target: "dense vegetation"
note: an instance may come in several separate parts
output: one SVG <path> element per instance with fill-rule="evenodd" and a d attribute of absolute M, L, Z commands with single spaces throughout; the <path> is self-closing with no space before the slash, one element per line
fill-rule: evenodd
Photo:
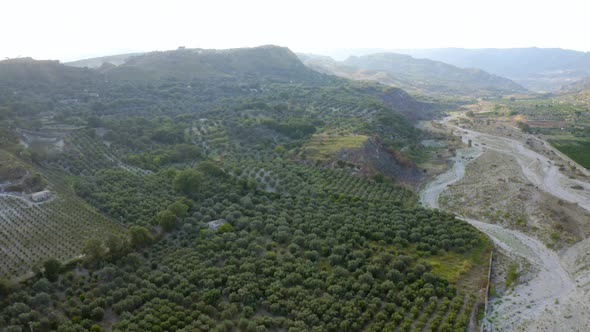
<path fill-rule="evenodd" d="M 590 169 L 590 136 L 585 140 L 570 140 L 566 139 L 558 140 L 552 140 L 550 143 L 563 153 L 582 166 L 586 168 Z"/>
<path fill-rule="evenodd" d="M 423 326 L 465 329 L 474 302 L 442 277 L 431 272 L 429 264 L 421 257 L 436 257 L 448 251 L 461 253 L 482 246 L 478 233 L 471 227 L 458 221 L 451 215 L 415 207 L 415 197 L 406 190 L 355 178 L 337 171 L 330 175 L 321 170 L 284 163 L 290 174 L 301 174 L 293 180 L 301 184 L 287 194 L 267 193 L 225 173 L 206 172 L 207 167 L 197 168 L 202 177 L 198 191 L 190 191 L 184 199 L 165 208 L 173 217 L 173 224 L 164 227 L 176 230 L 137 254 L 132 252 L 118 257 L 100 256 L 86 269 L 69 272 L 53 284 L 38 278 L 29 287 L 14 291 L 7 299 L 9 304 L 2 313 L 6 324 L 19 325 L 32 321 L 40 329 L 61 326 L 60 330 L 74 330 L 81 326 L 88 328 L 103 319 L 104 311 L 113 312 L 121 319 L 114 325 L 115 330 L 200 330 L 241 328 L 251 330 L 276 328 L 336 330 L 365 328 L 378 331 L 399 325 L 407 329 Z M 209 229 L 203 221 L 224 218 L 227 224 L 216 231 Z M 51 300 L 64 291 L 63 300 Z M 38 299 L 42 293 L 48 294 L 48 300 Z M 316 183 L 315 178 L 324 178 L 325 182 Z M 354 186 L 361 180 L 364 186 Z M 203 195 L 209 190 L 217 193 Z"/>
<path fill-rule="evenodd" d="M 21 234 L 13 219 L 27 210 L 33 216 L 46 216 L 51 238 L 60 241 L 58 224 L 76 231 L 67 232 L 69 249 L 33 242 L 11 247 L 38 252 L 45 246 L 52 248 L 21 271 L 6 275 L 7 280 L 28 273 L 35 276 L 19 284 L 0 282 L 0 330 L 71 331 L 113 329 L 118 331 L 273 330 L 423 330 L 465 330 L 478 301 L 478 290 L 459 286 L 464 266 L 450 266 L 444 271 L 437 267 L 450 255 L 464 256 L 475 270 L 482 266 L 470 257 L 482 255 L 488 244 L 474 228 L 448 214 L 419 208 L 414 192 L 393 184 L 407 180 L 397 173 L 360 162 L 343 161 L 340 154 L 359 153 L 368 140 L 388 156 L 396 169 L 410 169 L 420 174 L 407 152 L 425 135 L 410 124 L 408 105 L 419 105 L 423 111 L 427 103 L 411 102 L 398 109 L 393 101 L 383 103 L 383 85 L 351 82 L 309 71 L 291 53 L 279 48 L 274 64 L 259 73 L 260 57 L 274 49 L 263 48 L 252 53 L 202 55 L 201 60 L 223 59 L 204 67 L 185 50 L 146 55 L 118 68 L 73 72 L 86 77 L 76 89 L 74 74 L 58 75 L 60 65 L 53 62 L 40 78 L 36 70 L 11 75 L 18 84 L 0 80 L 1 109 L 6 116 L 0 123 L 6 138 L 1 150 L 25 161 L 30 174 L 40 173 L 56 200 L 32 204 L 25 196 L 8 198 L 15 202 L 1 227 L 9 234 Z M 195 69 L 195 75 L 179 75 L 169 69 L 171 58 L 185 71 Z M 235 66 L 240 68 L 236 77 L 228 76 Z M 29 226 L 28 234 L 45 234 Z"/>

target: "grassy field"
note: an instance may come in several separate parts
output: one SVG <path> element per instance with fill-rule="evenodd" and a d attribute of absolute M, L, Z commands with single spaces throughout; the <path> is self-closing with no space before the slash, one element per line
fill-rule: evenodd
<path fill-rule="evenodd" d="M 550 140 L 551 144 L 560 151 L 575 161 L 579 164 L 586 168 L 590 168 L 590 141 L 585 140 L 567 139 L 559 139 L 557 140 Z"/>
<path fill-rule="evenodd" d="M 426 260 L 432 267 L 432 272 L 437 275 L 446 279 L 452 282 L 457 282 L 465 278 L 465 274 L 469 272 L 476 272 L 470 277 L 475 277 L 476 280 L 486 276 L 489 263 L 489 256 L 492 248 L 492 244 L 489 239 L 482 235 L 482 241 L 479 246 L 472 249 L 468 252 L 464 254 L 461 254 L 453 252 L 448 252 L 442 255 L 439 255 L 426 258 Z M 477 271 L 471 271 L 473 267 L 477 267 Z"/>
<path fill-rule="evenodd" d="M 315 160 L 327 160 L 333 158 L 336 152 L 345 148 L 360 148 L 367 140 L 369 136 L 361 135 L 355 135 L 353 134 L 347 135 L 317 134 L 315 134 L 303 148 L 302 154 L 305 158 Z"/>

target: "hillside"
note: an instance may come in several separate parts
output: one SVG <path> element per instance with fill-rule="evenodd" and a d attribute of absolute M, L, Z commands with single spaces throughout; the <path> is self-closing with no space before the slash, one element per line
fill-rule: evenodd
<path fill-rule="evenodd" d="M 118 66 L 109 66 L 98 69 L 110 80 L 133 81 L 166 80 L 170 79 L 187 81 L 196 80 L 255 79 L 264 79 L 270 81 L 308 81 L 319 81 L 327 79 L 323 75 L 306 68 L 292 51 L 287 48 L 275 46 L 260 46 L 262 47 L 221 50 L 183 49 L 161 52 L 152 52 L 128 58 L 124 63 Z"/>
<path fill-rule="evenodd" d="M 590 75 L 590 53 L 569 50 L 550 48 L 477 49 L 443 48 L 435 49 L 398 50 L 397 52 L 410 55 L 419 58 L 426 58 L 447 63 L 464 68 L 476 67 L 496 75 L 509 78 L 531 90 L 540 91 L 556 91 L 562 86 Z"/>
<path fill-rule="evenodd" d="M 114 331 L 277 330 L 391 330 L 398 328 L 466 330 L 479 324 L 469 319 L 481 313 L 491 243 L 477 230 L 449 213 L 421 208 L 414 189 L 428 175 L 419 163 L 445 147 L 424 147 L 421 140 L 433 137 L 414 126 L 416 120 L 429 118 L 429 112 L 445 105 L 417 100 L 403 90 L 372 82 L 357 82 L 309 70 L 289 49 L 267 46 L 249 49 L 153 52 L 130 58 L 123 65 L 101 65 L 97 70 L 29 60 L 19 67 L 0 63 L 14 71 L 0 89 L 0 150 L 10 151 L 0 166 L 4 192 L 0 196 L 0 251 L 11 258 L 0 261 L 0 330 L 110 330 Z M 41 201 L 28 193 L 47 188 Z M 40 90 L 31 77 L 46 82 Z M 28 178 L 36 180 L 25 187 Z"/>
<path fill-rule="evenodd" d="M 15 88 L 45 88 L 53 86 L 72 86 L 81 84 L 84 85 L 94 84 L 99 78 L 93 70 L 72 67 L 64 65 L 58 61 L 46 60 L 35 60 L 31 58 L 19 58 L 0 61 L 0 86 Z"/>
<path fill-rule="evenodd" d="M 561 88 L 558 92 L 561 94 L 573 94 L 581 92 L 585 90 L 590 89 L 590 77 L 587 77 L 582 79 L 568 84 L 561 87 Z"/>
<path fill-rule="evenodd" d="M 288 48 L 273 46 L 260 46 L 262 47 L 221 50 L 187 49 L 139 54 L 127 54 L 82 60 L 65 64 L 50 60 L 35 60 L 31 58 L 22 58 L 0 61 L 0 85 L 25 88 L 41 87 L 48 88 L 66 85 L 89 85 L 100 86 L 101 81 L 122 82 L 135 81 L 139 82 L 173 80 L 188 81 L 197 81 L 238 79 L 254 81 L 259 80 L 289 82 L 293 81 L 318 82 L 328 81 L 332 79 L 307 68 Z"/>
<path fill-rule="evenodd" d="M 583 90 L 576 94 L 574 97 L 577 101 L 581 102 L 587 105 L 590 105 L 590 88 Z"/>
<path fill-rule="evenodd" d="M 126 54 L 121 54 L 92 58 L 84 59 L 65 63 L 66 65 L 71 66 L 83 68 L 85 67 L 95 69 L 99 68 L 105 63 L 109 63 L 117 66 L 125 63 L 130 57 L 142 55 L 144 53 L 130 53 Z"/>
<path fill-rule="evenodd" d="M 343 61 L 336 61 L 328 57 L 311 56 L 301 55 L 304 63 L 310 67 L 319 71 L 351 79 L 376 81 L 385 84 L 399 87 L 412 92 L 437 95 L 468 95 L 485 96 L 523 92 L 527 91 L 522 87 L 507 79 L 493 75 L 477 69 L 463 69 L 440 62 L 424 59 L 417 59 L 410 56 L 392 53 L 380 53 L 362 56 L 353 56 Z"/>

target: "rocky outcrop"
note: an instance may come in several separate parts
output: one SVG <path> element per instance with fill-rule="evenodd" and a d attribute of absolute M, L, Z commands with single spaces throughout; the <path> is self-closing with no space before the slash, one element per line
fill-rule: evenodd
<path fill-rule="evenodd" d="M 378 173 L 394 178 L 396 182 L 416 183 L 422 178 L 423 174 L 413 162 L 405 157 L 398 151 L 385 147 L 379 137 L 375 136 L 367 140 L 361 148 L 348 149 L 344 149 L 338 152 L 337 159 L 358 167 L 360 173 L 364 175 L 372 175 Z"/>

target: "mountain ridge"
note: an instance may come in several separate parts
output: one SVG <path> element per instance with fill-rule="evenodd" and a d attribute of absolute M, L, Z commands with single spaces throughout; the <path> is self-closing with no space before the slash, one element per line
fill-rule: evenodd
<path fill-rule="evenodd" d="M 19 58 L 0 61 L 0 84 L 27 84 L 31 85 L 56 84 L 68 84 L 73 80 L 77 81 L 82 80 L 94 80 L 98 78 L 91 69 L 83 68 L 78 68 L 66 66 L 57 60 L 36 60 L 27 56 L 26 58 Z"/>
<path fill-rule="evenodd" d="M 136 53 L 132 53 L 116 54 L 105 56 L 89 58 L 86 58 L 78 60 L 65 62 L 64 64 L 69 66 L 78 67 L 86 67 L 94 69 L 100 68 L 104 63 L 110 63 L 116 66 L 123 64 L 128 58 L 145 54 L 144 52 L 138 52 Z"/>
<path fill-rule="evenodd" d="M 429 94 L 445 94 L 466 95 L 471 94 L 483 96 L 527 92 L 524 88 L 508 79 L 491 74 L 479 69 L 470 68 L 464 69 L 438 61 L 423 59 L 417 59 L 407 55 L 386 52 L 360 56 L 352 56 L 343 61 L 338 61 L 329 57 L 299 54 L 305 64 L 318 71 L 352 79 L 368 80 L 377 81 L 384 84 L 395 86 L 414 92 Z"/>
<path fill-rule="evenodd" d="M 193 81 L 240 79 L 250 79 L 286 82 L 315 82 L 330 81 L 331 78 L 306 67 L 292 51 L 285 47 L 267 45 L 251 48 L 243 48 L 223 50 L 183 49 L 150 52 L 141 54 L 127 54 L 82 60 L 75 63 L 62 63 L 57 60 L 37 60 L 30 58 L 20 58 L 0 61 L 0 83 L 18 84 L 27 86 L 72 84 L 73 82 L 126 81 L 144 82 L 168 80 Z"/>
<path fill-rule="evenodd" d="M 191 49 L 181 48 L 174 50 L 149 52 L 141 54 L 132 54 L 83 60 L 77 64 L 92 63 L 99 72 L 112 80 L 129 81 L 142 81 L 174 79 L 189 81 L 193 80 L 224 79 L 242 77 L 264 77 L 270 80 L 286 81 L 315 80 L 321 80 L 323 75 L 308 69 L 303 64 L 291 50 L 285 47 L 270 45 L 257 46 L 259 47 L 217 50 L 213 49 Z M 101 59 L 105 60 L 99 66 L 98 63 Z M 114 63 L 107 60 L 115 59 Z"/>
<path fill-rule="evenodd" d="M 542 48 L 532 47 L 530 48 L 510 48 L 506 49 L 494 48 L 471 49 L 461 48 L 415 49 L 395 50 L 398 52 L 421 58 L 426 58 L 451 64 L 462 68 L 471 67 L 477 67 L 491 73 L 509 78 L 529 89 L 541 92 L 558 91 L 562 86 L 586 77 L 590 75 L 590 52 L 585 52 L 556 48 Z"/>

